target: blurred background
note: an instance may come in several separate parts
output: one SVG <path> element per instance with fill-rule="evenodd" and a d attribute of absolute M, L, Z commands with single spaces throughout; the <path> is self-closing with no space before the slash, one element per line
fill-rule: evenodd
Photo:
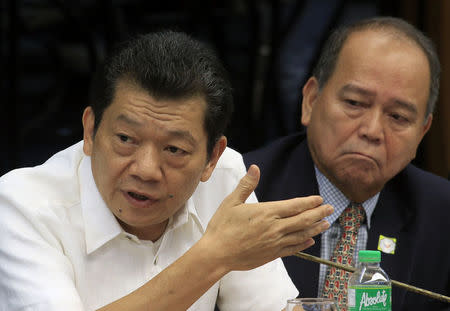
<path fill-rule="evenodd" d="M 234 86 L 235 112 L 227 133 L 230 146 L 243 153 L 263 145 L 278 137 L 301 130 L 300 119 L 301 87 L 310 74 L 322 45 L 331 28 L 337 25 L 376 15 L 385 15 L 401 17 L 412 23 L 432 38 L 437 47 L 442 65 L 441 92 L 432 128 L 420 146 L 414 164 L 449 179 L 450 169 L 450 0 L 303 0 L 281 0 L 277 1 L 259 0 L 200 1 L 88 0 L 73 1 L 63 0 L 0 0 L 0 45 L 1 55 L 0 80 L 1 84 L 0 111 L 1 120 L 0 175 L 14 168 L 40 164 L 54 153 L 82 139 L 81 115 L 86 104 L 90 79 L 95 67 L 108 53 L 114 44 L 133 35 L 164 29 L 182 30 L 212 45 L 216 50 L 229 72 Z"/>

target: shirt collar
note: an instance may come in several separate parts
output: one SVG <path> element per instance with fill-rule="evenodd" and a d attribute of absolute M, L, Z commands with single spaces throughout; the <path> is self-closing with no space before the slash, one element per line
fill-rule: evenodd
<path fill-rule="evenodd" d="M 94 180 L 91 165 L 91 158 L 86 156 L 82 159 L 79 170 L 80 188 L 81 205 L 83 216 L 85 230 L 86 250 L 88 254 L 93 252 L 108 242 L 121 234 L 126 234 L 113 214 L 109 209 L 100 194 Z M 177 228 L 187 223 L 190 217 L 194 220 L 203 235 L 206 228 L 202 223 L 198 215 L 193 199 L 191 197 L 186 203 L 184 207 L 179 210 L 169 219 L 169 223 L 164 234 Z M 139 239 L 133 236 L 135 241 L 139 243 Z"/>
<path fill-rule="evenodd" d="M 109 241 L 117 236 L 122 232 L 122 228 L 102 198 L 95 183 L 92 172 L 91 165 L 91 157 L 84 156 L 81 162 L 79 171 L 81 200 L 81 205 L 83 216 L 85 231 L 86 246 L 88 254 L 94 251 Z"/>
<path fill-rule="evenodd" d="M 166 233 L 167 232 L 174 230 L 182 226 L 188 222 L 190 218 L 196 223 L 200 230 L 202 234 L 205 232 L 206 228 L 201 221 L 199 216 L 195 207 L 194 201 L 191 196 L 191 198 L 189 198 L 184 207 L 179 210 L 170 218 L 169 223 L 166 229 Z"/>
<path fill-rule="evenodd" d="M 319 192 L 323 199 L 325 204 L 329 204 L 334 207 L 334 211 L 332 215 L 325 217 L 325 218 L 331 225 L 335 222 L 340 215 L 350 203 L 350 200 L 332 183 L 328 179 L 325 175 L 321 173 L 319 169 L 314 165 L 317 180 L 319 188 Z M 370 230 L 371 216 L 377 203 L 380 192 L 372 197 L 362 203 L 362 205 L 366 213 L 367 225 Z"/>

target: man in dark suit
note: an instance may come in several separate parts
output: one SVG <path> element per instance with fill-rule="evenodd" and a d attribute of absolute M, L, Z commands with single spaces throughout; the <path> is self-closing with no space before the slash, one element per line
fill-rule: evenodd
<path fill-rule="evenodd" d="M 282 138 L 258 150 L 243 155 L 246 165 L 257 164 L 261 171 L 261 179 L 256 191 L 259 200 L 268 201 L 320 194 L 325 202 L 334 206 L 334 214 L 326 218 L 332 226 L 305 252 L 330 259 L 342 230 L 337 219 L 350 203 L 362 204 L 365 220 L 358 231 L 353 263 L 357 260 L 357 250 L 382 250 L 382 267 L 392 279 L 446 295 L 450 294 L 450 235 L 447 231 L 450 226 L 450 182 L 420 169 L 409 163 L 414 159 L 419 144 L 431 125 L 435 103 L 438 96 L 440 65 L 431 41 L 407 22 L 394 18 L 380 17 L 358 22 L 336 30 L 327 41 L 312 76 L 303 87 L 302 115 L 301 120 L 307 131 Z M 287 270 L 303 297 L 322 296 L 328 267 L 290 256 L 283 259 Z M 450 310 L 450 305 L 394 286 L 392 290 L 392 310 Z"/>

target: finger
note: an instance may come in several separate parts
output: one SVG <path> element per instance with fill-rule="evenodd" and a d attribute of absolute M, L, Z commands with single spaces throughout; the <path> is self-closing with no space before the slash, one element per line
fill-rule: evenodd
<path fill-rule="evenodd" d="M 315 240 L 312 238 L 310 238 L 305 241 L 299 244 L 287 246 L 283 248 L 282 249 L 280 252 L 280 257 L 284 257 L 293 255 L 310 247 L 314 245 L 315 244 Z"/>
<path fill-rule="evenodd" d="M 283 218 L 290 217 L 297 215 L 307 210 L 316 208 L 322 204 L 324 200 L 319 196 L 315 195 L 311 196 L 291 199 L 287 200 L 266 202 L 264 203 L 268 208 L 273 209 L 274 214 L 279 218 Z"/>
<path fill-rule="evenodd" d="M 283 246 L 289 246 L 296 245 L 300 244 L 309 239 L 320 234 L 321 233 L 327 230 L 330 226 L 330 225 L 327 221 L 323 220 L 321 221 L 316 223 L 304 230 L 302 230 L 290 233 L 285 235 L 282 239 L 281 244 Z"/>
<path fill-rule="evenodd" d="M 255 189 L 258 184 L 260 176 L 260 171 L 257 165 L 251 165 L 248 170 L 246 175 L 241 179 L 239 183 L 231 194 L 227 196 L 225 200 L 228 204 L 235 205 L 241 204 L 245 202 L 250 195 Z"/>
<path fill-rule="evenodd" d="M 326 204 L 315 208 L 307 210 L 299 214 L 295 215 L 291 217 L 287 217 L 279 220 L 277 225 L 281 226 L 280 231 L 285 234 L 292 232 L 295 232 L 307 229 L 316 224 L 320 222 L 326 217 L 332 214 L 334 210 L 332 206 L 328 204 Z"/>

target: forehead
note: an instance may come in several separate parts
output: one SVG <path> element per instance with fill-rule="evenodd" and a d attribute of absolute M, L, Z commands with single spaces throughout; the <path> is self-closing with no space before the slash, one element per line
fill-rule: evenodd
<path fill-rule="evenodd" d="M 203 111 L 206 107 L 206 101 L 205 97 L 201 94 L 191 94 L 175 96 L 171 96 L 171 94 L 163 95 L 153 94 L 151 90 L 148 90 L 140 85 L 139 83 L 131 81 L 127 78 L 122 78 L 117 80 L 114 87 L 113 96 L 111 104 L 118 100 L 117 99 L 121 100 L 126 96 L 139 96 L 149 98 L 156 104 L 161 103 L 161 105 L 165 105 L 169 103 L 175 104 L 173 105 L 186 103 L 190 101 L 194 101 Z"/>
<path fill-rule="evenodd" d="M 199 94 L 174 97 L 166 96 L 155 96 L 145 89 L 134 83 L 124 80 L 120 80 L 116 83 L 112 100 L 110 106 L 122 107 L 131 104 L 152 107 L 155 109 L 165 109 L 169 110 L 174 109 L 182 109 L 194 110 L 200 112 L 204 115 L 206 111 L 207 104 L 205 98 Z"/>
<path fill-rule="evenodd" d="M 188 129 L 194 132 L 199 131 L 204 131 L 204 119 L 206 108 L 206 102 L 203 97 L 197 96 L 182 98 L 171 99 L 154 97 L 145 90 L 131 83 L 120 81 L 116 86 L 113 99 L 110 105 L 106 108 L 104 117 L 107 117 L 109 121 L 117 121 L 122 122 L 125 120 L 127 124 L 137 127 L 144 128 L 149 125 L 156 125 L 159 127 Z"/>
<path fill-rule="evenodd" d="M 406 37 L 385 31 L 369 30 L 352 32 L 345 42 L 338 57 L 334 71 L 329 80 L 336 87 L 352 83 L 375 90 L 378 95 L 399 97 L 407 101 L 415 102 L 425 110 L 429 94 L 430 80 L 430 72 L 428 60 L 425 54 L 417 44 Z"/>

